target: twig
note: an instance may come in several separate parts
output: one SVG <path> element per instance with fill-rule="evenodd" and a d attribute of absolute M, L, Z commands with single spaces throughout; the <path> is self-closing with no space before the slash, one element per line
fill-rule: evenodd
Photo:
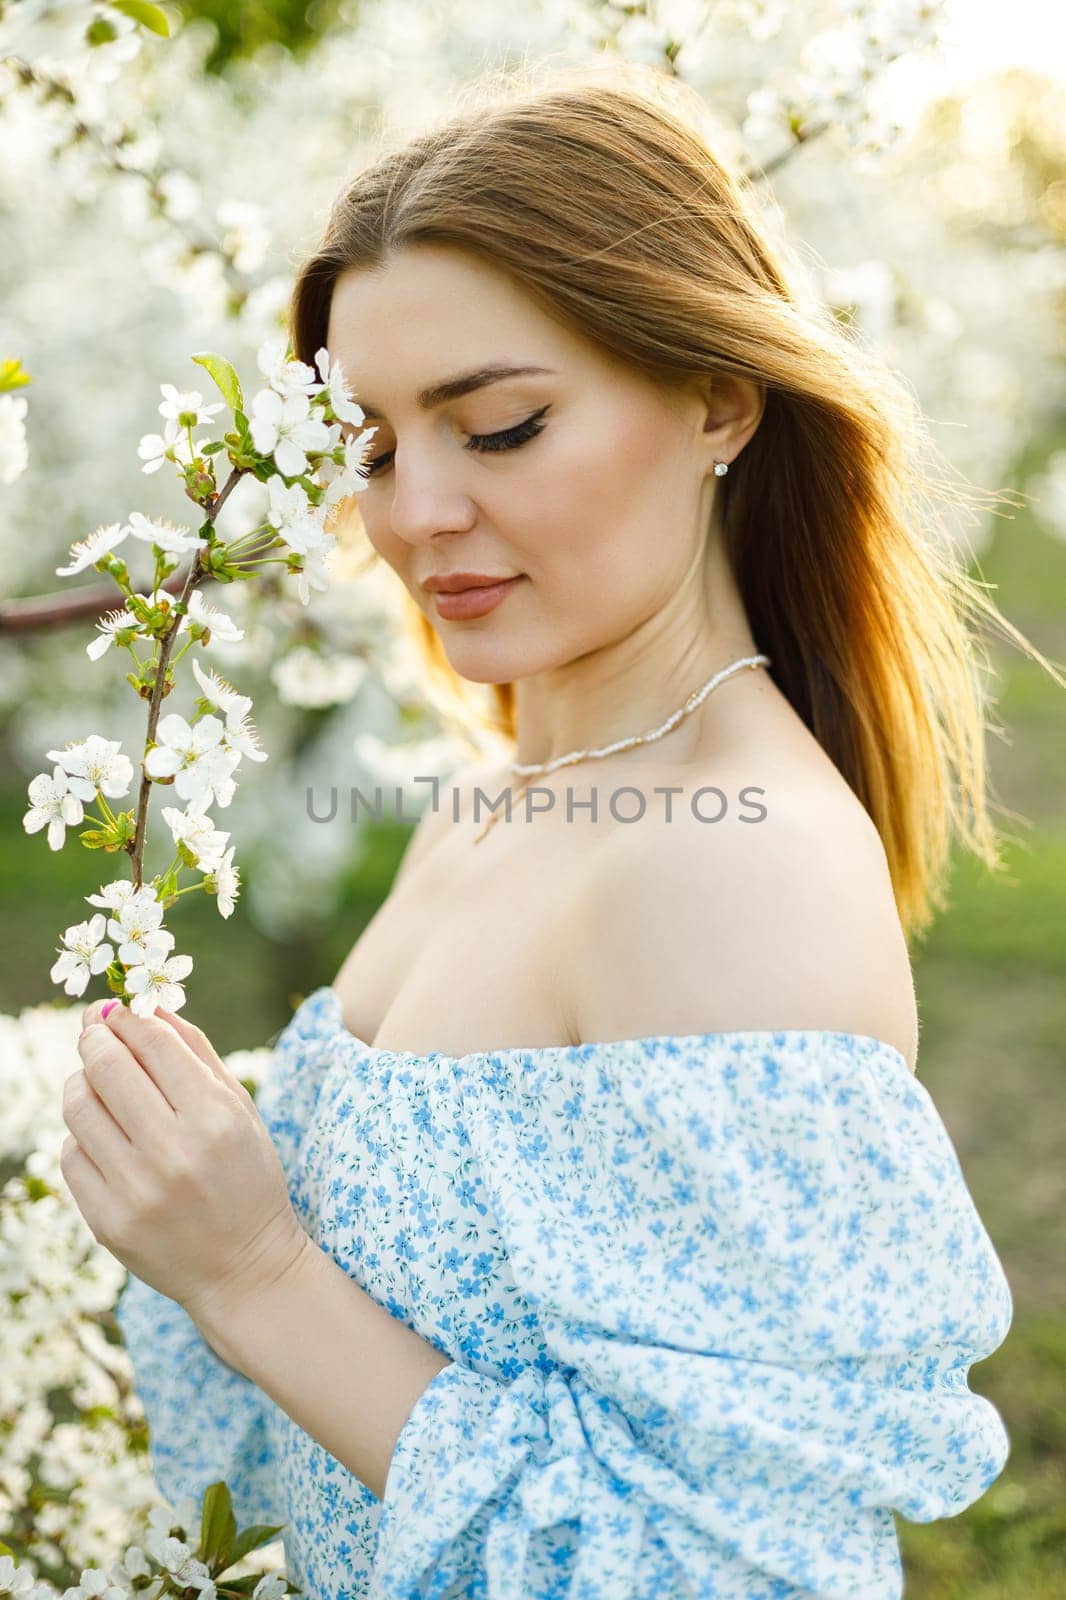
<path fill-rule="evenodd" d="M 165 693 L 167 666 L 182 618 L 177 614 L 160 642 L 159 657 L 155 672 L 146 733 L 146 745 L 154 744 L 161 704 Z M 149 793 L 153 780 L 146 772 L 142 761 L 135 834 L 128 848 L 132 857 L 134 890 L 142 888 L 142 866 L 148 811 Z M 209 574 L 201 564 L 202 548 L 185 577 L 177 603 L 184 613 L 189 596 Z M 205 521 L 212 524 L 239 479 L 245 475 L 245 469 L 234 467 L 223 489 L 215 496 Z"/>
<path fill-rule="evenodd" d="M 0 636 L 10 633 L 27 632 L 40 628 L 60 626 L 91 616 L 97 617 L 112 609 L 119 609 L 113 584 L 85 585 L 71 594 L 59 591 L 0 602 Z M 178 572 L 172 574 L 157 586 L 171 594 L 179 594 L 189 573 Z"/>

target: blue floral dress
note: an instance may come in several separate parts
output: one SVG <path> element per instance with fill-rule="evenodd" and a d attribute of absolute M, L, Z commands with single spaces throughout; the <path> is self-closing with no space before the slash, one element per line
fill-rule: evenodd
<path fill-rule="evenodd" d="M 452 1359 L 418 1398 L 399 1438 L 381 1501 L 244 1376 L 222 1363 L 179 1305 L 131 1276 L 117 1310 L 148 1419 L 155 1479 L 172 1503 L 224 1477 L 239 1520 L 282 1524 L 289 1574 L 313 1600 L 681 1600 L 899 1600 L 903 1582 L 893 1513 L 920 1523 L 955 1515 L 979 1498 L 1005 1467 L 1010 1443 L 998 1410 L 968 1386 L 968 1370 L 1005 1340 L 1013 1312 L 1010 1288 L 931 1097 L 893 1046 L 868 1036 L 824 1030 L 740 1031 L 450 1055 L 373 1048 L 346 1030 L 337 991 L 324 985 L 304 1000 L 280 1036 L 257 1102 L 286 1169 L 294 1206 L 307 1232 L 382 1305 Z"/>

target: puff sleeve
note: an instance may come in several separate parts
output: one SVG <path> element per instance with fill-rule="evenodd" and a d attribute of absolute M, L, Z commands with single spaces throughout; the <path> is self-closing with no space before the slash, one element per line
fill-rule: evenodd
<path fill-rule="evenodd" d="M 208 1485 L 222 1478 L 230 1488 L 235 1517 L 241 1527 L 253 1523 L 283 1526 L 287 1516 L 277 1482 L 268 1423 L 270 1412 L 278 1409 L 258 1387 L 219 1358 L 183 1307 L 130 1273 L 114 1311 L 133 1366 L 137 1389 L 149 1426 L 150 1463 L 158 1488 L 173 1506 L 188 1494 L 198 1505 Z"/>
<path fill-rule="evenodd" d="M 537 1318 L 546 1354 L 509 1381 L 459 1359 L 436 1375 L 416 1403 L 397 1441 L 381 1506 L 371 1600 L 484 1595 L 493 1600 L 659 1600 L 701 1594 L 720 1600 L 899 1600 L 903 1586 L 893 1513 L 918 1522 L 953 1516 L 978 1499 L 1003 1469 L 1010 1445 L 999 1411 L 967 1385 L 968 1368 L 1003 1342 L 1012 1318 L 1011 1292 L 932 1099 L 895 1050 L 865 1036 L 793 1031 L 587 1045 L 565 1078 L 499 1057 L 468 1090 L 469 1140 L 517 1287 Z"/>

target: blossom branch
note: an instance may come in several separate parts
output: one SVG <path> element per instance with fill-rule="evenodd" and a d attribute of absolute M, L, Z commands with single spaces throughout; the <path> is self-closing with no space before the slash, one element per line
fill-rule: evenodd
<path fill-rule="evenodd" d="M 175 686 L 174 669 L 194 645 L 244 637 L 229 617 L 202 599 L 202 584 L 256 579 L 262 565 L 281 564 L 295 577 L 305 606 L 312 588 L 328 588 L 327 554 L 336 541 L 324 528 L 328 507 L 366 486 L 362 454 L 375 428 L 344 440 L 342 423 L 362 424 L 365 415 L 348 395 L 342 368 L 321 348 L 316 370 L 292 358 L 285 346 L 267 341 L 256 358 L 268 381 L 247 412 L 237 374 L 225 359 L 210 353 L 193 356 L 218 385 L 224 401 L 207 406 L 199 393 L 162 384 L 164 431 L 142 437 L 138 450 L 146 474 L 172 462 L 204 518 L 195 533 L 131 511 L 127 522 L 103 526 L 72 548 L 70 562 L 56 571 L 67 577 L 93 566 L 116 581 L 125 603 L 97 621 L 98 636 L 85 648 L 94 661 L 113 644 L 133 657 L 127 680 L 149 707 L 137 802 L 131 811 L 112 811 L 107 799 L 127 795 L 135 769 L 117 742 L 95 735 L 48 753 L 55 770 L 31 779 L 24 829 L 31 833 L 47 827 L 51 849 L 62 848 L 67 827 L 93 822 L 79 837 L 84 847 L 129 853 L 133 876 L 110 883 L 86 900 L 107 910 L 67 929 L 50 975 L 71 994 L 83 994 L 91 975 L 105 973 L 111 989 L 141 1015 L 182 1006 L 191 957 L 171 954 L 174 936 L 161 926 L 163 913 L 192 888 L 214 894 L 223 917 L 231 915 L 240 882 L 228 837 L 206 813 L 211 802 L 228 807 L 237 785 L 232 775 L 245 754 L 254 762 L 267 759 L 248 718 L 252 700 L 190 658 L 200 692 L 195 715 L 161 714 L 162 702 Z M 268 519 L 230 542 L 219 539 L 215 521 L 240 479 L 249 474 L 267 485 Z M 170 785 L 186 806 L 162 808 L 178 852 L 165 871 L 145 883 L 144 857 L 152 783 Z M 135 593 L 118 546 L 130 537 L 150 543 L 155 557 L 152 594 Z M 235 425 L 218 441 L 197 440 L 193 430 L 229 407 Z M 220 491 L 215 480 L 214 456 L 225 450 L 232 471 Z M 199 870 L 201 880 L 179 888 L 179 871 Z M 133 646 L 139 639 L 152 641 L 152 655 L 142 660 Z M 184 575 L 175 574 L 181 557 L 196 552 Z M 101 815 L 85 814 L 84 803 L 99 801 Z M 180 633 L 189 634 L 179 651 L 174 648 Z"/>
<path fill-rule="evenodd" d="M 207 575 L 209 569 L 202 565 L 202 552 L 187 572 L 177 603 L 173 609 L 173 621 L 161 640 L 149 707 L 146 741 L 150 748 L 155 742 L 161 702 L 172 685 L 168 681 L 168 663 L 180 624 L 180 617 L 186 614 L 190 596 Z M 148 811 L 149 796 L 152 780 L 143 767 L 136 810 L 136 826 L 133 840 L 128 847 L 132 858 L 133 882 L 135 891 L 142 887 L 142 870 Z M 235 468 L 208 511 L 205 526 L 212 526 L 224 503 L 246 470 Z"/>
<path fill-rule="evenodd" d="M 167 209 L 167 198 L 163 183 L 164 174 L 175 170 L 158 162 L 150 168 L 124 158 L 124 146 L 137 138 L 135 132 L 125 127 L 113 137 L 87 118 L 79 104 L 75 91 L 60 78 L 16 55 L 2 57 L 21 87 L 38 89 L 45 99 L 60 102 L 70 113 L 70 145 L 86 140 L 96 149 L 106 167 L 117 174 L 141 179 L 147 187 L 149 198 L 157 216 L 179 233 L 195 256 L 214 254 L 219 257 L 228 292 L 227 308 L 231 315 L 239 315 L 248 299 L 252 286 L 247 275 L 238 267 L 233 253 L 221 242 L 193 226 Z"/>

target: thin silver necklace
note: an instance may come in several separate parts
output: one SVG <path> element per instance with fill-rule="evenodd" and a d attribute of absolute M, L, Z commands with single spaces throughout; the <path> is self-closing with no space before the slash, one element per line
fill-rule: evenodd
<path fill-rule="evenodd" d="M 681 707 L 657 728 L 619 740 L 596 749 L 574 751 L 540 764 L 509 763 L 509 771 L 517 776 L 523 776 L 527 780 L 520 786 L 519 793 L 525 790 L 533 777 L 550 773 L 561 767 L 587 760 L 599 759 L 624 750 L 655 741 L 669 732 L 686 716 L 696 709 L 713 689 L 737 671 L 771 665 L 770 658 L 762 653 L 752 656 L 739 658 L 714 674 L 701 688 L 691 694 Z M 489 820 L 474 840 L 475 844 L 482 841 L 501 814 L 498 809 L 490 813 Z"/>

